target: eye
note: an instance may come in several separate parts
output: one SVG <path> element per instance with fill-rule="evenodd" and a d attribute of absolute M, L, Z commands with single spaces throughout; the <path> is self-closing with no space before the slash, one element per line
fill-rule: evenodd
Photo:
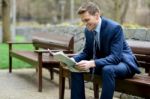
<path fill-rule="evenodd" d="M 83 22 L 88 22 L 90 20 L 88 19 L 84 19 Z"/>

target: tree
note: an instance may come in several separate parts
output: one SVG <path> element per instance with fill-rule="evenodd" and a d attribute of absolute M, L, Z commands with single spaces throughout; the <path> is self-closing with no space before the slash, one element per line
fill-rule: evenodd
<path fill-rule="evenodd" d="M 11 39 L 10 26 L 10 0 L 2 0 L 2 16 L 3 20 L 2 24 L 3 32 L 3 40 L 1 41 L 5 42 L 13 40 Z"/>
<path fill-rule="evenodd" d="M 119 22 L 120 22 L 120 14 L 121 4 L 121 0 L 114 0 L 114 13 L 115 11 L 114 15 L 114 19 Z"/>
<path fill-rule="evenodd" d="M 120 22 L 123 23 L 125 19 L 129 6 L 130 0 L 122 0 L 122 4 L 124 4 L 122 7 L 122 12 L 120 18 Z"/>
<path fill-rule="evenodd" d="M 123 23 L 127 13 L 129 6 L 129 4 L 130 0 L 116 0 L 112 1 L 114 2 L 114 19 L 119 22 L 122 23 Z"/>
<path fill-rule="evenodd" d="M 51 13 L 52 13 L 52 23 L 56 24 L 57 22 L 58 24 L 58 5 L 57 5 L 59 1 L 60 0 L 53 0 L 55 1 L 51 2 L 52 6 L 52 10 L 53 9 Z"/>
<path fill-rule="evenodd" d="M 70 19 L 73 20 L 74 18 L 74 0 L 70 0 Z"/>

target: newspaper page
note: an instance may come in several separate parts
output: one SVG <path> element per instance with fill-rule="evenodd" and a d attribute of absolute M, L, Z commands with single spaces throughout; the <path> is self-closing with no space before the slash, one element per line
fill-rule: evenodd
<path fill-rule="evenodd" d="M 81 70 L 76 68 L 75 66 L 76 62 L 71 59 L 65 54 L 61 51 L 54 53 L 53 54 L 54 59 L 55 59 L 65 64 L 71 72 L 90 72 L 86 70 Z"/>

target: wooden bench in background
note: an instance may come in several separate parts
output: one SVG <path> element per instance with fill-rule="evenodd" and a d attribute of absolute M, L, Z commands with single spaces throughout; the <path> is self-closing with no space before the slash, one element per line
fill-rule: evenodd
<path fill-rule="evenodd" d="M 133 51 L 133 52 L 137 58 L 138 62 L 140 65 L 140 67 L 145 69 L 145 73 L 143 74 L 137 74 L 132 78 L 122 80 L 118 79 L 116 79 L 116 86 L 115 90 L 119 92 L 120 92 L 137 96 L 142 97 L 146 99 L 150 99 L 150 42 L 146 42 L 132 41 L 128 41 L 128 42 L 131 47 Z M 59 86 L 59 99 L 64 99 L 65 83 L 65 77 L 71 76 L 70 75 L 70 73 L 68 69 L 66 67 L 65 69 L 62 63 L 60 67 L 59 81 L 60 85 Z M 95 99 L 99 99 L 99 87 L 101 86 L 102 82 L 99 76 L 95 75 L 93 81 L 91 81 L 91 74 L 87 73 L 84 74 L 84 80 L 92 82 L 93 82 L 94 96 Z"/>
<path fill-rule="evenodd" d="M 42 90 L 42 69 L 43 67 L 48 69 L 49 70 L 51 75 L 51 79 L 53 79 L 53 71 L 56 72 L 58 72 L 58 69 L 56 71 L 55 68 L 60 68 L 59 67 L 59 61 L 54 60 L 52 56 L 48 53 L 50 52 L 42 49 L 49 49 L 54 52 L 55 51 L 59 51 L 61 50 L 65 52 L 66 53 L 73 53 L 74 45 L 74 37 L 70 35 L 66 35 L 60 36 L 55 34 L 45 33 L 39 33 L 34 36 L 33 35 L 32 43 L 26 43 L 8 42 L 9 46 L 9 71 L 11 74 L 12 70 L 12 58 L 16 58 L 23 61 L 28 63 L 34 66 L 36 66 L 36 70 L 38 74 L 38 91 L 41 92 Z M 15 48 L 11 47 L 15 44 L 18 44 L 16 45 L 23 44 L 33 44 L 35 50 L 31 51 L 15 50 Z"/>

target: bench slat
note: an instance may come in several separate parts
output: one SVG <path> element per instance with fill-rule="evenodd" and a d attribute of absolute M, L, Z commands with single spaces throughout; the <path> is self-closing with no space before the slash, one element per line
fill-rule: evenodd
<path fill-rule="evenodd" d="M 22 60 L 23 61 L 28 62 L 28 63 L 37 65 L 38 63 L 38 54 L 32 51 L 11 51 L 11 56 L 13 56 Z M 59 62 L 55 60 L 51 57 L 50 57 L 48 53 L 44 53 L 42 56 L 43 58 L 42 62 L 46 64 L 47 63 L 57 63 Z"/>
<path fill-rule="evenodd" d="M 131 46 L 131 48 L 133 52 L 134 53 L 139 54 L 143 54 L 150 55 L 150 48 L 146 48 L 136 47 Z"/>
<path fill-rule="evenodd" d="M 146 55 L 142 55 L 136 54 L 135 55 L 138 61 L 139 60 L 145 62 L 150 63 L 150 56 Z"/>
<path fill-rule="evenodd" d="M 71 50 L 69 49 L 73 50 L 72 47 L 73 42 L 70 41 L 73 40 L 73 36 L 71 35 L 67 35 L 63 36 L 65 35 L 60 35 L 49 33 L 37 33 L 37 34 L 33 36 L 32 40 L 35 47 L 45 48 L 56 49 L 62 49 Z"/>
<path fill-rule="evenodd" d="M 147 75 L 136 74 L 133 78 L 129 79 L 124 79 L 126 80 L 134 83 L 139 84 L 145 85 L 150 87 L 150 77 Z"/>

